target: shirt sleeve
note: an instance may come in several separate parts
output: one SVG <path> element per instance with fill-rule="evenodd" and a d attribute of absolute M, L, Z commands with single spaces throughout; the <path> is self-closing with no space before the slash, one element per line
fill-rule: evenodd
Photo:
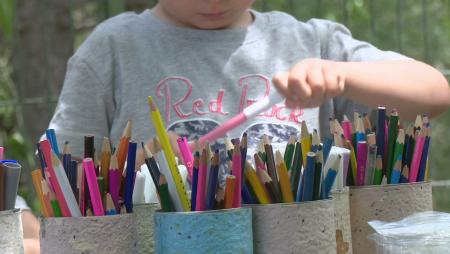
<path fill-rule="evenodd" d="M 312 25 L 318 34 L 321 47 L 321 57 L 328 60 L 351 62 L 371 61 L 394 60 L 398 60 L 411 59 L 394 51 L 385 51 L 378 48 L 367 42 L 358 40 L 352 37 L 350 30 L 341 24 L 325 20 L 313 19 L 308 22 Z M 344 97 L 337 97 L 333 99 L 334 112 L 334 116 L 341 120 L 344 114 L 348 116 L 351 120 L 353 117 L 353 112 L 366 113 L 373 115 L 374 109 L 371 108 L 365 105 L 359 104 Z"/>
<path fill-rule="evenodd" d="M 55 129 L 59 145 L 62 145 L 65 141 L 69 142 L 73 156 L 81 156 L 83 152 L 84 135 L 94 135 L 96 140 L 100 140 L 104 137 L 109 137 L 112 116 L 114 111 L 113 90 L 111 85 L 102 83 L 100 79 L 90 65 L 80 57 L 75 55 L 69 61 L 63 88 L 59 98 L 57 106 L 49 127 Z M 96 149 L 99 149 L 100 142 L 96 142 Z"/>

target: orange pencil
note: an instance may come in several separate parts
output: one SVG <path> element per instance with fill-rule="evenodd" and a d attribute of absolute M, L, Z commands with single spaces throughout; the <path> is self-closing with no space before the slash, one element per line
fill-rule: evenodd
<path fill-rule="evenodd" d="M 226 179 L 225 196 L 225 203 L 224 208 L 227 209 L 234 207 L 232 206 L 234 197 L 234 191 L 235 187 L 236 177 L 232 175 L 228 175 Z"/>
<path fill-rule="evenodd" d="M 48 204 L 46 202 L 44 199 L 44 195 L 42 190 L 42 186 L 41 182 L 42 178 L 42 174 L 41 169 L 36 169 L 31 172 L 33 184 L 36 192 L 40 201 L 41 206 L 42 208 L 42 212 L 45 218 L 50 216 L 49 208 L 51 211 L 51 207 L 46 205 Z"/>
<path fill-rule="evenodd" d="M 131 120 L 129 120 L 125 128 L 122 136 L 120 140 L 119 145 L 116 152 L 118 162 L 119 170 L 123 171 L 128 151 L 129 140 L 131 139 L 132 128 L 132 124 Z"/>

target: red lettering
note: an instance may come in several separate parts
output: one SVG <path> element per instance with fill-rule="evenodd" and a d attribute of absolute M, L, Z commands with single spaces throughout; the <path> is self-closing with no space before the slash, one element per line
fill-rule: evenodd
<path fill-rule="evenodd" d="M 228 112 L 224 112 L 222 107 L 223 105 L 222 103 L 225 91 L 222 89 L 220 89 L 218 93 L 217 99 L 214 99 L 210 101 L 209 106 L 209 111 L 213 113 L 217 113 L 223 115 L 227 115 L 230 113 Z"/>
<path fill-rule="evenodd" d="M 304 110 L 299 108 L 296 108 L 292 110 L 290 115 L 289 117 L 289 121 L 297 123 L 301 123 L 300 116 L 301 118 L 304 114 Z"/>
<path fill-rule="evenodd" d="M 208 112 L 204 112 L 199 109 L 202 108 L 204 104 L 203 100 L 201 99 L 197 99 L 193 102 L 192 109 L 192 110 L 195 114 L 202 115 L 208 114 Z"/>
<path fill-rule="evenodd" d="M 165 119 L 167 123 L 171 121 L 171 109 L 172 107 L 178 117 L 182 119 L 185 119 L 192 115 L 192 112 L 188 113 L 184 113 L 181 107 L 181 104 L 188 99 L 192 92 L 192 83 L 188 79 L 181 77 L 168 77 L 159 82 L 156 87 L 156 91 L 157 97 L 165 99 L 165 107 L 164 105 L 165 113 Z M 180 85 L 184 85 L 187 89 L 186 93 L 179 99 L 172 104 L 172 93 L 169 86 L 175 86 L 178 92 L 181 90 Z M 170 82 L 172 81 L 180 81 L 178 82 Z M 164 94 L 160 91 L 163 90 Z"/>

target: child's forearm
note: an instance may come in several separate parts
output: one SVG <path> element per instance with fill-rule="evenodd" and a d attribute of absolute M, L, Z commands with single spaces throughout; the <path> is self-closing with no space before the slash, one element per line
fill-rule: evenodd
<path fill-rule="evenodd" d="M 356 62 L 347 62 L 342 64 L 346 80 L 345 89 L 342 95 L 358 102 L 373 107 L 382 104 L 390 108 L 396 108 L 401 112 L 401 116 L 412 121 L 417 114 L 427 114 L 432 117 L 446 110 L 450 105 L 450 89 L 447 81 L 441 73 L 430 66 L 420 62 L 412 60 L 398 60 L 394 61 Z"/>

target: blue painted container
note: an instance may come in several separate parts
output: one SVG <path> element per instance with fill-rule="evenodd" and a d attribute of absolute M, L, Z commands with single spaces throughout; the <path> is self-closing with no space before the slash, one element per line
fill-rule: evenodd
<path fill-rule="evenodd" d="M 215 254 L 224 253 L 253 253 L 252 218 L 252 211 L 248 208 L 237 208 L 233 209 L 215 210 L 200 212 L 167 212 L 157 211 L 154 216 L 155 222 L 155 245 L 156 253 L 166 254 L 177 253 L 177 254 L 184 253 L 188 254 L 201 253 L 211 253 Z"/>

